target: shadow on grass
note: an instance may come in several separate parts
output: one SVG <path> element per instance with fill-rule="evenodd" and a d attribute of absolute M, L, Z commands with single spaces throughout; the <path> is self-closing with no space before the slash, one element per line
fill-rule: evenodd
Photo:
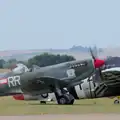
<path fill-rule="evenodd" d="M 61 106 L 101 106 L 103 104 L 74 104 L 72 105 L 58 105 Z M 47 104 L 34 103 L 28 103 L 28 105 L 40 105 L 47 106 L 51 105 L 56 106 L 54 105 L 58 106 L 57 102 L 56 104 L 54 103 L 47 103 L 49 104 L 45 103 Z"/>

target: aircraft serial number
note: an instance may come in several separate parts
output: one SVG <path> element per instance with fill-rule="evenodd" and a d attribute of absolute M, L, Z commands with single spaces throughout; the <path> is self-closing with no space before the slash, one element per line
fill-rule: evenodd
<path fill-rule="evenodd" d="M 10 87 L 14 87 L 20 85 L 21 85 L 20 80 L 20 76 L 10 76 L 12 77 L 8 77 L 8 86 Z"/>

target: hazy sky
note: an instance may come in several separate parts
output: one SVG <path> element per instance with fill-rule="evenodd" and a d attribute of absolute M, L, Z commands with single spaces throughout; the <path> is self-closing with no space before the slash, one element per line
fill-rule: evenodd
<path fill-rule="evenodd" d="M 14 49 L 43 48 L 69 48 L 75 45 L 83 45 L 87 46 L 95 44 L 100 47 L 112 46 L 120 46 L 120 0 L 0 0 L 0 50 L 10 49 Z"/>

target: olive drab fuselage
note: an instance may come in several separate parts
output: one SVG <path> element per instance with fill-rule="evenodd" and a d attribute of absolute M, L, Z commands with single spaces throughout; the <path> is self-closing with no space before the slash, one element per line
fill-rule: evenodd
<path fill-rule="evenodd" d="M 86 59 L 88 60 L 66 62 L 64 63 L 59 64 L 45 67 L 41 67 L 41 68 L 35 71 L 31 72 L 19 73 L 9 72 L 4 75 L 4 77 L 0 78 L 0 96 L 17 94 L 24 92 L 24 93 L 37 94 L 42 94 L 48 92 L 54 92 L 52 88 L 62 88 L 72 86 L 74 86 L 81 83 L 81 80 L 86 78 L 90 76 L 94 71 L 95 70 L 94 66 L 93 61 L 92 59 Z"/>

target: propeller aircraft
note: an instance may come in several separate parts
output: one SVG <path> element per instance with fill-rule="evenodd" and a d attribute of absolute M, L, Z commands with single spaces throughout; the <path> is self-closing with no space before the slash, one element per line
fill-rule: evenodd
<path fill-rule="evenodd" d="M 81 84 L 75 86 L 70 88 L 69 90 L 67 89 L 70 94 L 72 94 L 75 99 L 87 99 L 100 98 L 105 97 L 112 98 L 112 99 L 116 97 L 117 96 L 117 100 L 116 98 L 114 101 L 115 104 L 119 104 L 120 103 L 119 101 L 120 97 L 118 96 L 117 95 L 120 95 L 120 91 L 117 89 L 120 89 L 120 82 L 119 77 L 117 82 L 116 83 L 116 78 L 120 76 L 117 75 L 120 75 L 120 67 L 113 67 L 115 68 L 111 68 L 104 70 L 102 70 L 102 74 L 107 78 L 104 79 L 106 79 L 105 81 L 101 80 L 95 80 L 95 78 L 96 77 L 92 76 L 89 78 L 84 79 Z M 12 97 L 16 100 L 24 100 L 28 101 L 33 100 L 37 100 L 41 102 L 39 103 L 46 104 L 46 102 L 55 101 L 57 101 L 56 97 L 54 93 L 48 93 L 35 96 L 30 95 L 22 93 L 21 95 L 15 95 Z M 116 76 L 117 77 L 111 80 L 112 76 Z M 117 72 L 117 74 L 116 75 L 113 73 Z M 106 75 L 109 74 L 109 76 Z"/>
<path fill-rule="evenodd" d="M 82 83 L 82 80 L 90 76 L 97 70 L 95 69 L 99 69 L 99 74 L 101 74 L 101 72 L 100 67 L 101 67 L 105 64 L 105 60 L 99 59 L 94 56 L 92 51 L 90 48 L 91 55 L 93 59 L 78 60 L 67 62 L 62 63 L 54 65 L 44 67 L 40 67 L 40 69 L 36 69 L 35 71 L 30 71 L 26 66 L 22 64 L 18 64 L 16 65 L 17 67 L 12 70 L 13 71 L 7 73 L 1 78 L 0 79 L 0 96 L 4 96 L 20 94 L 23 93 L 29 95 L 35 96 L 39 95 L 43 95 L 47 93 L 55 93 L 55 94 L 57 101 L 58 104 L 73 104 L 75 99 L 73 95 L 71 93 L 67 94 L 69 93 L 63 88 L 67 88 L 68 90 L 73 87 Z"/>

